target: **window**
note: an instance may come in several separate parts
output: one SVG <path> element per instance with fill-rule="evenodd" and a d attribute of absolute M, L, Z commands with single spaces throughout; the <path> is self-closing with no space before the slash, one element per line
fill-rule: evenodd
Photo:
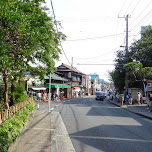
<path fill-rule="evenodd" d="M 68 78 L 71 78 L 71 72 L 68 72 Z"/>

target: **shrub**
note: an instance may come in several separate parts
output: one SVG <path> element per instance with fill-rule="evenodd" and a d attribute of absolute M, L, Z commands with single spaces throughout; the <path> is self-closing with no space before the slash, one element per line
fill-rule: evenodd
<path fill-rule="evenodd" d="M 13 100 L 15 103 L 22 102 L 26 100 L 28 96 L 25 90 L 25 86 L 22 84 L 18 84 L 16 87 L 14 92 L 10 94 L 13 96 Z"/>
<path fill-rule="evenodd" d="M 5 152 L 6 152 L 10 144 L 12 144 L 17 137 L 18 137 L 21 132 L 23 127 L 27 121 L 30 114 L 34 111 L 35 105 L 35 103 L 33 102 L 28 102 L 24 108 L 20 111 L 11 117 L 6 120 L 2 125 L 0 129 L 0 151 Z"/>

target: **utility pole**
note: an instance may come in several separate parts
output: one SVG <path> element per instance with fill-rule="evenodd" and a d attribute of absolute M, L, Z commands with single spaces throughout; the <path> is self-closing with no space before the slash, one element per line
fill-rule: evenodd
<path fill-rule="evenodd" d="M 129 16 L 128 13 L 125 19 L 126 21 L 126 48 L 125 46 L 126 54 L 126 65 L 128 62 L 128 18 Z M 128 80 L 127 73 L 128 69 L 126 67 L 125 71 L 126 75 L 125 73 L 125 96 L 126 98 L 126 94 L 128 93 Z"/>
<path fill-rule="evenodd" d="M 72 98 L 72 83 L 73 77 L 72 79 L 72 74 L 73 62 L 73 58 L 72 56 L 71 68 L 71 100 Z"/>
<path fill-rule="evenodd" d="M 128 19 L 129 15 L 127 15 L 125 19 L 126 21 L 126 63 L 128 63 Z"/>
<path fill-rule="evenodd" d="M 128 62 L 128 22 L 129 14 L 128 14 L 124 17 L 119 17 L 118 15 L 118 18 L 125 18 L 126 24 L 126 43 L 125 50 L 126 54 L 125 55 L 125 64 L 129 63 Z M 126 67 L 125 72 L 125 96 L 126 98 L 126 94 L 128 93 L 128 80 L 127 73 L 128 69 Z"/>

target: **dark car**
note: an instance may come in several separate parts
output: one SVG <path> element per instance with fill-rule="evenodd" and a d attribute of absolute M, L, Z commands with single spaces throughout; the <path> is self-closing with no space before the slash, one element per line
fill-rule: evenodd
<path fill-rule="evenodd" d="M 105 94 L 102 92 L 96 92 L 96 96 L 95 99 L 97 100 L 101 100 L 102 102 L 105 98 Z"/>

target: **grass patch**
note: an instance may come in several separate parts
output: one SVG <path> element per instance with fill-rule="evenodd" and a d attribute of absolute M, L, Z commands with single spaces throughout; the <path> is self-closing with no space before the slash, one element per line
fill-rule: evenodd
<path fill-rule="evenodd" d="M 6 120 L 2 125 L 0 129 L 0 151 L 5 152 L 7 152 L 8 148 L 14 141 L 19 135 L 21 132 L 23 127 L 27 121 L 30 114 L 34 111 L 35 107 L 35 103 L 33 102 L 28 102 L 24 108 L 22 108 L 24 109 L 18 112 L 14 115 Z"/>

